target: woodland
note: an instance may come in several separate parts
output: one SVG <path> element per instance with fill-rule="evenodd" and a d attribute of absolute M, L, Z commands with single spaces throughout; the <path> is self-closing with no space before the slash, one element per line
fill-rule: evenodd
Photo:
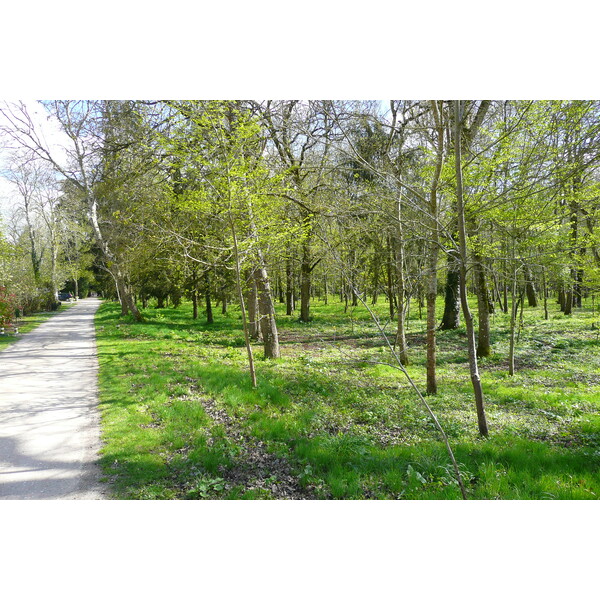
<path fill-rule="evenodd" d="M 600 303 L 600 102 L 587 100 L 402 100 L 380 101 L 292 100 L 87 100 L 0 103 L 0 138 L 5 159 L 2 174 L 11 184 L 10 207 L 0 222 L 0 316 L 2 326 L 60 307 L 59 291 L 82 298 L 93 292 L 105 298 L 96 318 L 103 436 L 102 465 L 115 497 L 143 499 L 595 499 L 600 492 Z"/>

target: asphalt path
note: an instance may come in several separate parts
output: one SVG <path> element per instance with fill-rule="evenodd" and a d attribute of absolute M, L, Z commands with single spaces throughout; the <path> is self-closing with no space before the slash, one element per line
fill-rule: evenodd
<path fill-rule="evenodd" d="M 99 420 L 97 405 L 97 360 L 94 323 L 94 315 L 100 303 L 99 299 L 90 298 L 81 300 L 64 312 L 58 313 L 0 353 L 0 499 L 102 499 L 105 495 L 97 462 L 100 445 Z"/>

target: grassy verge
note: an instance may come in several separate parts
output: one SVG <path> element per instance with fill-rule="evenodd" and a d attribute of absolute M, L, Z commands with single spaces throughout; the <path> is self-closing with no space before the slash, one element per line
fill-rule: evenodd
<path fill-rule="evenodd" d="M 276 361 L 257 360 L 258 389 L 251 389 L 239 316 L 235 309 L 212 325 L 191 318 L 191 306 L 145 310 L 146 322 L 138 324 L 121 317 L 117 304 L 103 303 L 96 316 L 100 366 L 100 394 L 104 433 L 103 466 L 115 497 L 142 499 L 184 498 L 453 499 L 461 497 L 447 456 L 437 433 L 399 372 L 383 364 L 389 357 L 363 307 L 344 314 L 342 305 L 331 299 L 328 305 L 315 301 L 313 322 L 302 325 L 296 318 L 278 314 L 283 359 Z M 506 314 L 494 315 L 493 334 L 494 355 L 481 363 L 490 432 L 489 440 L 479 436 L 467 365 L 464 329 L 438 333 L 439 394 L 428 399 L 449 436 L 472 499 L 592 499 L 600 497 L 600 345 L 592 309 L 584 309 L 566 318 L 553 306 L 550 320 L 543 321 L 540 309 L 526 309 L 516 357 L 517 374 L 507 376 L 508 322 Z M 409 321 L 410 373 L 423 389 L 425 382 L 425 323 L 413 305 Z M 375 308 L 384 319 L 387 308 L 382 302 Z M 263 354 L 258 343 L 255 356 Z"/>
<path fill-rule="evenodd" d="M 35 313 L 35 314 L 19 318 L 17 324 L 19 331 L 18 336 L 11 332 L 4 335 L 0 335 L 0 351 L 20 339 L 22 335 L 27 333 L 34 329 L 54 315 L 61 311 L 67 310 L 74 304 L 69 304 L 63 303 L 56 311 Z"/>

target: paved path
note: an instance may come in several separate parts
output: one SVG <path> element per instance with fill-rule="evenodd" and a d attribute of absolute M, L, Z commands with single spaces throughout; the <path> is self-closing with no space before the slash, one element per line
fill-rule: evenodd
<path fill-rule="evenodd" d="M 104 497 L 103 487 L 99 482 L 98 451 L 100 446 L 97 405 L 97 358 L 93 317 L 101 301 L 91 298 L 79 301 L 66 311 L 57 314 L 0 353 L 0 499 L 100 499 Z"/>

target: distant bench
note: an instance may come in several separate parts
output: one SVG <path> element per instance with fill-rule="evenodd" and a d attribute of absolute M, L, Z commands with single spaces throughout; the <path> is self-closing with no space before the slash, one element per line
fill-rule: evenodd
<path fill-rule="evenodd" d="M 8 335 L 9 333 L 13 333 L 14 335 L 18 335 L 19 331 L 19 330 L 18 326 L 14 325 L 6 325 L 2 327 L 0 327 L 0 335 Z"/>

